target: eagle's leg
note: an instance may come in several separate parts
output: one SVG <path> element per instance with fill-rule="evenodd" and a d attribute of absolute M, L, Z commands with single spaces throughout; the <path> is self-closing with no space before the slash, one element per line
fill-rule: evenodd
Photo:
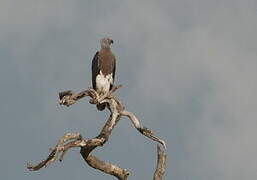
<path fill-rule="evenodd" d="M 122 87 L 122 85 L 117 85 L 119 86 L 112 86 L 110 90 L 110 91 L 103 93 L 105 94 L 100 94 L 99 97 L 98 102 L 100 103 L 105 99 L 108 97 L 112 98 L 112 93 L 118 89 Z"/>
<path fill-rule="evenodd" d="M 106 102 L 101 102 L 103 101 L 107 98 L 115 98 L 115 95 L 112 93 L 114 92 L 118 89 L 122 87 L 122 85 L 117 85 L 119 86 L 112 86 L 110 90 L 107 92 L 103 93 L 99 93 L 99 95 L 97 99 L 97 104 L 96 102 L 97 109 L 101 111 L 105 109 L 106 105 L 108 108 L 108 103 Z"/>
<path fill-rule="evenodd" d="M 98 103 L 100 103 L 106 98 L 109 96 L 109 92 L 107 92 L 103 94 L 100 94 L 98 101 Z"/>
<path fill-rule="evenodd" d="M 90 100 L 91 105 L 92 104 L 96 104 L 97 109 L 101 111 L 105 109 L 106 106 L 108 106 L 108 103 L 106 102 L 102 102 L 107 98 L 114 98 L 113 92 L 114 92 L 118 89 L 122 87 L 122 85 L 117 85 L 119 86 L 112 86 L 112 88 L 107 92 L 100 91 L 100 92 L 94 89 L 90 89 L 90 90 L 93 95 L 93 97 L 91 96 L 93 99 Z"/>

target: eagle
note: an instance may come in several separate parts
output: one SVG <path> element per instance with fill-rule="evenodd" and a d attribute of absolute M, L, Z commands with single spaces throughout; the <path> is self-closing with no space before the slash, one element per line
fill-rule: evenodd
<path fill-rule="evenodd" d="M 105 94 L 109 92 L 112 89 L 114 82 L 116 67 L 116 60 L 115 56 L 112 52 L 111 50 L 111 46 L 114 42 L 111 38 L 107 38 L 107 37 L 100 40 L 101 48 L 101 50 L 96 52 L 92 61 L 92 84 L 93 88 L 100 96 Z M 106 103 L 101 103 L 103 104 L 97 104 L 97 109 L 101 111 L 105 109 L 106 105 Z"/>

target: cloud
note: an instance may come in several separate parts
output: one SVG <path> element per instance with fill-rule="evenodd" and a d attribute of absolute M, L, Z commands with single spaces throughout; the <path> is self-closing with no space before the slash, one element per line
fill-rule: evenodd
<path fill-rule="evenodd" d="M 129 110 L 135 111 L 145 125 L 150 127 L 168 141 L 168 169 L 166 179 L 215 179 L 226 180 L 253 179 L 257 176 L 256 172 L 257 166 L 255 155 L 257 148 L 255 141 L 257 123 L 256 119 L 257 63 L 256 58 L 257 36 L 256 9 L 257 5 L 255 1 L 179 1 L 175 0 L 164 3 L 155 1 L 122 1 L 115 0 L 106 2 L 90 1 L 37 1 L 27 0 L 22 2 L 18 1 L 4 1 L 0 3 L 0 33 L 1 47 L 0 51 L 1 65 L 0 70 L 2 89 L 1 98 L 5 103 L 0 105 L 2 117 L 6 119 L 0 129 L 1 141 L 6 142 L 8 147 L 3 149 L 4 154 L 15 154 L 10 157 L 0 156 L 1 161 L 8 165 L 1 164 L 3 177 L 14 179 L 22 177 L 29 179 L 64 178 L 77 171 L 75 179 L 79 179 L 86 168 L 73 156 L 63 165 L 49 168 L 40 175 L 24 173 L 23 164 L 28 158 L 43 156 L 50 144 L 66 131 L 78 131 L 87 136 L 95 136 L 95 129 L 100 129 L 102 121 L 94 121 L 94 119 L 103 119 L 106 115 L 100 114 L 84 101 L 67 110 L 56 105 L 56 98 L 59 91 L 70 88 L 78 91 L 90 86 L 90 61 L 98 47 L 98 40 L 103 36 L 111 36 L 115 40 L 114 51 L 118 58 L 117 82 L 125 86 L 119 93 Z M 133 179 L 149 179 L 154 156 L 153 145 L 135 133 L 128 122 L 123 120 L 109 143 L 101 152 L 96 152 L 101 158 L 116 162 L 124 167 L 131 168 L 134 174 Z M 23 157 L 15 155 L 17 136 L 20 144 L 26 139 L 20 150 Z M 89 169 L 82 177 L 101 177 Z M 19 164 L 16 174 L 11 173 L 12 164 Z M 13 131 L 8 142 L 4 138 L 9 131 Z M 31 149 L 27 147 L 34 142 L 37 146 Z M 146 158 L 135 164 L 135 159 Z"/>
<path fill-rule="evenodd" d="M 256 54 L 252 47 L 257 45 L 253 41 L 257 42 L 253 32 L 257 29 L 254 20 L 257 15 L 247 11 L 255 9 L 248 7 L 237 7 L 217 8 L 214 12 L 210 6 L 210 13 L 204 14 L 210 20 L 201 22 L 196 26 L 188 27 L 187 31 L 175 33 L 170 25 L 171 36 L 164 36 L 168 34 L 159 34 L 158 41 L 154 38 L 148 37 L 148 43 L 145 48 L 145 66 L 142 66 L 141 75 L 138 82 L 141 91 L 141 95 L 147 98 L 151 97 L 150 103 L 154 103 L 160 101 L 171 105 L 189 103 L 193 106 L 200 106 L 197 112 L 199 117 L 194 117 L 187 119 L 185 126 L 182 133 L 185 137 L 189 161 L 184 162 L 184 169 L 183 173 L 187 172 L 185 178 L 189 174 L 190 179 L 197 177 L 199 179 L 250 179 L 256 177 L 256 172 L 257 164 L 253 157 L 253 152 L 257 150 L 257 146 L 254 142 L 254 138 L 256 134 L 254 130 L 257 124 L 256 118 L 257 114 L 255 110 L 257 99 L 254 95 L 257 89 L 256 79 L 257 75 L 256 67 L 257 63 L 255 60 Z M 179 106 L 185 114 L 189 113 L 186 106 Z M 151 35 L 155 34 L 154 28 L 148 28 Z M 168 19 L 164 14 L 162 20 Z M 167 119 L 166 125 L 171 124 Z M 193 102 L 189 99 L 195 98 Z M 167 24 L 168 20 L 162 23 Z"/>

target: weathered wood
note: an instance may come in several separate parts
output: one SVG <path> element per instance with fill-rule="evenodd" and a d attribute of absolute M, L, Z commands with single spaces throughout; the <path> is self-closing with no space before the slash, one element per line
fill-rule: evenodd
<path fill-rule="evenodd" d="M 59 158 L 61 162 L 70 148 L 79 147 L 81 148 L 80 152 L 83 158 L 87 163 L 90 166 L 103 172 L 114 176 L 120 180 L 126 180 L 129 175 L 128 171 L 108 162 L 102 161 L 96 157 L 90 154 L 96 147 L 103 146 L 108 140 L 114 128 L 120 120 L 122 116 L 126 116 L 130 119 L 134 126 L 139 132 L 152 140 L 157 142 L 161 144 L 165 149 L 166 147 L 165 141 L 155 136 L 153 132 L 149 129 L 142 126 L 138 118 L 131 112 L 126 111 L 120 100 L 112 93 L 122 86 L 115 86 L 111 91 L 103 96 L 99 97 L 96 91 L 92 89 L 86 90 L 79 93 L 75 93 L 71 91 L 64 91 L 59 94 L 60 99 L 59 103 L 68 107 L 84 97 L 88 96 L 92 98 L 89 102 L 92 104 L 104 103 L 108 103 L 108 108 L 111 114 L 102 129 L 99 135 L 92 139 L 86 139 L 82 137 L 80 133 L 67 133 L 60 139 L 55 147 L 50 150 L 51 151 L 49 155 L 46 159 L 34 166 L 29 163 L 27 167 L 30 170 L 35 171 L 47 166 Z M 156 171 L 154 176 L 155 180 L 160 180 L 165 172 L 166 156 L 163 149 L 158 145 L 158 163 Z"/>
<path fill-rule="evenodd" d="M 163 175 L 165 174 L 166 164 L 167 155 L 165 153 L 163 148 L 158 145 L 157 146 L 157 166 L 155 171 L 153 180 L 162 180 Z"/>
<path fill-rule="evenodd" d="M 125 169 L 123 169 L 113 164 L 103 161 L 100 160 L 96 157 L 92 155 L 89 155 L 85 160 L 89 165 L 90 166 L 101 171 L 114 176 L 118 178 L 120 180 L 126 180 L 129 175 L 129 172 Z"/>

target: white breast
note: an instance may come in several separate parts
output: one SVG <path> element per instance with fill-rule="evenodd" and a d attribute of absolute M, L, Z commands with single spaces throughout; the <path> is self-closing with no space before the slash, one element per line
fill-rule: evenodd
<path fill-rule="evenodd" d="M 96 89 L 98 93 L 103 94 L 109 91 L 110 87 L 110 86 L 113 82 L 112 74 L 110 74 L 106 76 L 105 77 L 101 71 L 100 72 L 96 77 Z"/>

